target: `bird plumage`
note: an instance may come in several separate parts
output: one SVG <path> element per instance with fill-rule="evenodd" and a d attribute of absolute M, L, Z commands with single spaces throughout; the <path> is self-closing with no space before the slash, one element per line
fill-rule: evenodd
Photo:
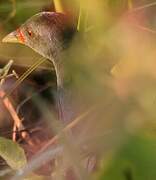
<path fill-rule="evenodd" d="M 62 54 L 65 49 L 67 49 L 75 34 L 76 30 L 73 23 L 72 23 L 70 17 L 62 13 L 50 12 L 42 12 L 33 16 L 29 19 L 15 31 L 11 33 L 2 40 L 5 42 L 11 42 L 14 38 L 14 42 L 21 43 L 31 48 L 38 53 L 52 62 L 54 66 L 56 72 L 57 82 L 57 90 L 58 88 L 57 95 L 58 99 L 57 101 L 59 108 L 59 113 L 61 117 L 60 116 L 61 120 L 62 118 L 66 120 L 72 118 L 72 116 L 68 116 L 67 114 L 73 114 L 71 113 L 71 109 L 70 112 L 64 112 L 71 108 L 67 107 L 68 105 L 64 102 L 69 100 L 64 96 L 68 96 L 68 92 L 64 89 L 64 73 L 63 58 Z"/>

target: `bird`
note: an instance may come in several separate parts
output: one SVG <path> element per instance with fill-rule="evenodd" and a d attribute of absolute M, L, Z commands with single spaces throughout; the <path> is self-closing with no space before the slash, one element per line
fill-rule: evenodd
<path fill-rule="evenodd" d="M 64 122 L 68 122 L 70 120 L 74 118 L 73 112 L 72 111 L 72 107 L 69 105 L 68 95 L 69 94 L 65 87 L 66 82 L 65 75 L 65 70 L 63 61 L 62 54 L 65 50 L 69 48 L 70 44 L 76 33 L 76 28 L 70 17 L 66 14 L 57 12 L 41 12 L 36 14 L 31 17 L 24 23 L 18 28 L 14 31 L 5 36 L 2 40 L 2 42 L 11 43 L 20 43 L 29 47 L 45 58 L 52 62 L 56 73 L 57 83 L 57 96 L 56 101 L 58 109 L 59 118 Z"/>

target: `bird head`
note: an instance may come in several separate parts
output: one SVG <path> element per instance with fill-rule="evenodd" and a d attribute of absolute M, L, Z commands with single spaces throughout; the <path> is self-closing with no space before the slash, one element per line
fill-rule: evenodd
<path fill-rule="evenodd" d="M 22 25 L 16 30 L 7 35 L 2 41 L 5 42 L 16 43 L 20 43 L 25 45 L 31 48 L 41 55 L 53 61 L 57 55 L 58 57 L 61 51 L 67 47 L 68 43 L 72 38 L 75 31 L 74 27 L 70 20 L 70 18 L 66 15 L 62 13 L 50 12 L 42 12 L 33 16 L 29 19 Z"/>

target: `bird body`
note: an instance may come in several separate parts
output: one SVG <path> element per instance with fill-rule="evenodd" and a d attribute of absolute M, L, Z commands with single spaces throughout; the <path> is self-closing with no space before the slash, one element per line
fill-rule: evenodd
<path fill-rule="evenodd" d="M 63 59 L 61 56 L 64 50 L 67 49 L 76 31 L 74 26 L 69 17 L 66 15 L 62 13 L 50 12 L 42 12 L 33 16 L 29 19 L 15 31 L 7 35 L 3 40 L 3 42 L 20 43 L 21 43 L 31 48 L 38 53 L 52 62 L 54 66 L 56 72 L 57 82 L 57 94 L 58 98 L 57 103 L 59 108 L 59 112 L 60 118 L 66 121 L 72 118 L 72 114 L 70 117 L 71 109 L 69 112 L 65 112 L 69 109 L 70 109 L 65 101 L 68 101 L 68 93 L 65 89 L 64 85 L 65 77 L 65 71 Z"/>

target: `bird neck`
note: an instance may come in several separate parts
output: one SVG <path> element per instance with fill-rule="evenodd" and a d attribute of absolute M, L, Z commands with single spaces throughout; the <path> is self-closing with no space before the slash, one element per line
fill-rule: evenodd
<path fill-rule="evenodd" d="M 67 71 L 66 73 L 66 69 L 64 64 L 60 61 L 55 61 L 57 62 L 53 62 L 55 69 L 57 81 L 57 103 L 59 115 L 59 119 L 65 123 L 69 122 L 74 116 L 74 111 L 72 107 L 71 88 L 72 81 L 71 83 L 72 78 L 70 77 L 69 76 Z"/>
<path fill-rule="evenodd" d="M 67 69 L 64 63 L 63 64 L 63 60 L 62 62 L 60 57 L 59 59 L 54 59 L 52 60 L 56 74 L 57 84 L 58 89 L 65 89 L 69 86 L 70 86 L 72 78 L 71 75 L 71 73 L 68 73 Z"/>
<path fill-rule="evenodd" d="M 64 78 L 65 80 L 64 76 L 65 78 L 65 73 L 64 68 L 62 64 L 57 62 L 56 64 L 54 61 L 54 66 L 56 74 L 57 82 L 57 87 L 62 89 L 63 87 L 64 89 Z"/>

